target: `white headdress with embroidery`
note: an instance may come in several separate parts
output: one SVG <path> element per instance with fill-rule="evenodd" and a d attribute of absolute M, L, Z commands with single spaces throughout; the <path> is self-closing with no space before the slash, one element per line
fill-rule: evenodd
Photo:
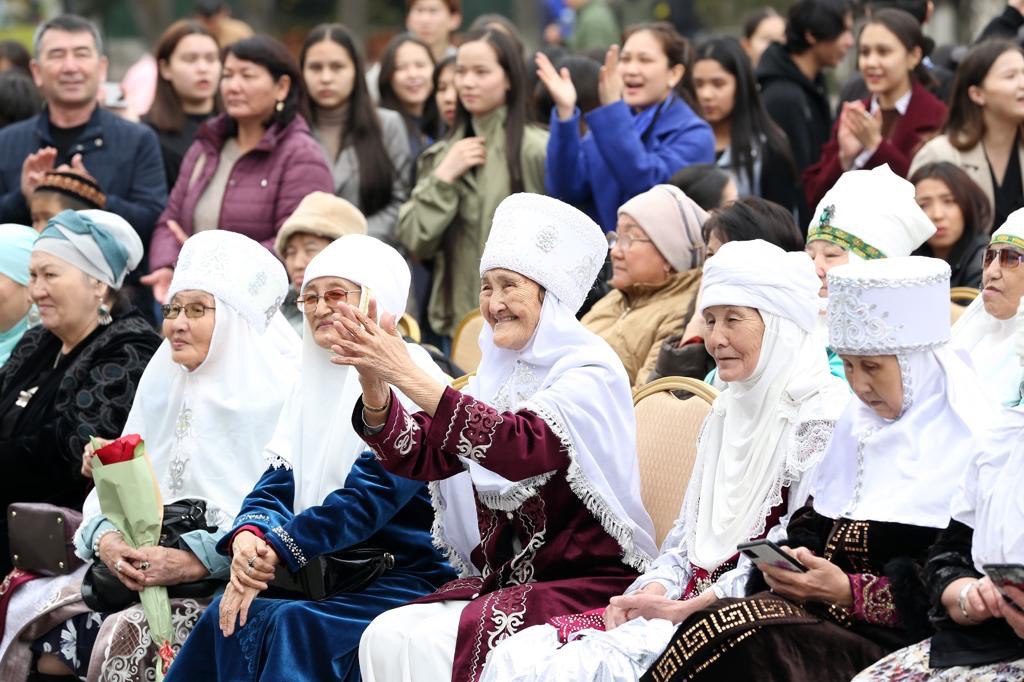
<path fill-rule="evenodd" d="M 653 525 L 641 501 L 634 415 L 630 385 L 621 361 L 607 343 L 584 328 L 574 317 L 603 264 L 608 245 L 600 228 L 582 212 L 554 199 L 534 194 L 513 194 L 499 205 L 482 259 L 481 272 L 497 268 L 508 269 L 532 279 L 546 290 L 536 331 L 523 349 L 518 351 L 495 347 L 491 328 L 486 324 L 480 333 L 481 363 L 465 392 L 502 412 L 528 410 L 541 418 L 561 440 L 569 461 L 565 475 L 569 486 L 622 549 L 624 563 L 642 570 L 656 552 Z M 474 498 L 503 510 L 507 504 L 517 506 L 557 472 L 549 472 L 532 481 L 510 481 L 489 470 L 478 460 L 462 458 L 469 471 L 431 486 L 441 512 L 434 540 L 448 551 L 449 558 L 464 573 L 474 572 L 468 556 L 478 542 Z"/>
<path fill-rule="evenodd" d="M 813 492 L 815 510 L 826 516 L 902 523 L 937 528 L 948 526 L 950 501 L 976 446 L 976 438 L 985 431 L 996 411 L 964 356 L 950 348 L 949 266 L 942 260 L 920 257 L 905 257 L 863 262 L 834 267 L 828 274 L 830 296 L 828 314 L 831 346 L 841 355 L 897 357 L 903 389 L 902 411 L 898 419 L 884 419 L 861 400 L 852 400 L 836 427 L 831 444 L 818 470 Z"/>
<path fill-rule="evenodd" d="M 213 295 L 215 324 L 207 356 L 192 372 L 173 361 L 170 340 L 164 340 L 143 373 L 123 433 L 142 435 L 165 503 L 189 498 L 206 500 L 208 522 L 221 527 L 230 526 L 241 504 L 267 467 L 261 452 L 271 436 L 286 396 L 298 377 L 299 339 L 276 307 L 268 325 L 266 309 L 286 291 L 289 282 L 283 265 L 259 243 L 237 233 L 218 230 L 199 233 L 185 242 L 170 288 L 172 296 L 185 291 L 198 290 Z M 99 513 L 97 497 L 91 492 L 84 509 L 86 518 Z"/>
<path fill-rule="evenodd" d="M 998 422 L 982 441 L 952 505 L 952 515 L 954 519 L 971 527 L 974 531 L 972 543 L 972 556 L 976 569 L 980 571 L 985 564 L 1024 563 L 1024 442 L 1024 408 L 1018 407 L 1001 411 Z M 1024 306 L 1011 321 L 1015 328 L 1014 341 L 1020 364 L 1024 365 Z"/>
<path fill-rule="evenodd" d="M 986 311 L 984 294 L 977 297 L 953 326 L 952 337 L 953 345 L 968 352 L 983 384 L 997 402 L 1009 406 L 1017 404 L 1022 376 L 1013 344 L 1015 326 L 1014 317 L 1001 321 Z M 1010 214 L 1006 221 L 992 236 L 990 243 L 994 245 L 1000 244 L 1024 253 L 1024 208 Z"/>
<path fill-rule="evenodd" d="M 287 466 L 293 469 L 295 484 L 293 511 L 297 513 L 321 504 L 327 495 L 343 487 L 353 464 L 368 447 L 351 426 L 351 416 L 356 402 L 362 392 L 356 369 L 330 363 L 330 350 L 317 346 L 308 324 L 303 323 L 301 376 L 283 410 L 273 437 L 264 452 L 272 466 Z M 369 290 L 378 303 L 378 314 L 390 313 L 400 315 L 404 312 L 410 283 L 410 271 L 404 259 L 396 250 L 378 239 L 365 235 L 354 234 L 344 236 L 329 245 L 312 259 L 306 269 L 303 290 L 315 279 L 326 277 L 343 278 Z M 423 349 L 408 343 L 410 354 L 419 365 L 443 382 L 447 380 Z M 408 409 L 417 410 L 402 394 L 398 395 Z"/>

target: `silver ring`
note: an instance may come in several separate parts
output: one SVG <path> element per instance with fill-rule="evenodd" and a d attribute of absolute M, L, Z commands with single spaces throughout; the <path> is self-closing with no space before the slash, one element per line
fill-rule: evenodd
<path fill-rule="evenodd" d="M 116 572 L 121 573 L 122 571 L 122 566 L 123 560 L 120 559 L 115 562 L 115 567 Z"/>
<path fill-rule="evenodd" d="M 151 563 L 148 561 L 143 561 L 140 565 L 139 569 L 144 571 L 151 567 Z"/>
<path fill-rule="evenodd" d="M 254 567 L 250 565 L 251 566 L 248 566 L 245 572 L 247 576 L 251 576 L 254 569 Z"/>
<path fill-rule="evenodd" d="M 252 569 L 256 560 L 257 560 L 257 556 L 253 555 L 252 557 L 247 560 L 247 564 L 250 569 Z"/>

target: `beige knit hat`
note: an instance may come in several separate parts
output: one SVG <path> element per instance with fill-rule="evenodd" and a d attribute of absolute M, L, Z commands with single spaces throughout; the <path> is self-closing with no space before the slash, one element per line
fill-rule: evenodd
<path fill-rule="evenodd" d="M 284 258 L 286 245 L 289 238 L 296 233 L 307 233 L 333 240 L 349 234 L 367 234 L 367 220 L 358 208 L 345 199 L 320 191 L 316 191 L 309 194 L 303 199 L 292 214 L 286 219 L 276 237 L 275 249 L 280 257 Z"/>

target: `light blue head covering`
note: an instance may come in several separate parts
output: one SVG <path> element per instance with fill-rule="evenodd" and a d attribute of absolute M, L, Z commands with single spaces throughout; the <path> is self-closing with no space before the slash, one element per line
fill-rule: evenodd
<path fill-rule="evenodd" d="M 39 235 L 31 227 L 14 224 L 1 224 L 0 229 L 0 273 L 20 286 L 27 286 L 29 278 L 29 261 L 33 244 Z M 0 367 L 5 363 L 14 347 L 28 327 L 28 314 L 9 329 L 0 331 Z"/>
<path fill-rule="evenodd" d="M 137 233 L 123 218 L 107 211 L 95 210 L 77 211 L 65 210 L 52 218 L 35 243 L 34 250 L 45 252 L 60 258 L 92 277 L 116 289 L 121 287 L 127 274 L 139 264 L 143 255 L 143 245 Z"/>

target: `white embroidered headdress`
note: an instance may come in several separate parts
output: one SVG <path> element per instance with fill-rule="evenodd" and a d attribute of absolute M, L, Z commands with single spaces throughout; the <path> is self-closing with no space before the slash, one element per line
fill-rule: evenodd
<path fill-rule="evenodd" d="M 828 307 L 829 345 L 836 353 L 854 355 L 895 355 L 928 349 L 948 342 L 950 338 L 949 267 L 943 260 L 916 256 L 851 263 L 835 267 L 828 274 L 829 303 Z"/>
<path fill-rule="evenodd" d="M 271 252 L 258 243 L 238 233 L 225 230 L 211 230 L 199 233 L 189 238 L 182 247 L 169 290 L 169 297 L 183 290 L 197 290 L 216 293 L 217 297 L 230 305 L 260 333 L 265 330 L 287 294 L 288 278 L 283 265 Z"/>
<path fill-rule="evenodd" d="M 603 265 L 608 247 L 602 231 L 590 218 L 576 208 L 555 199 L 538 194 L 516 193 L 503 200 L 496 209 L 490 233 L 481 259 L 480 274 L 492 269 L 501 268 L 511 270 L 527 277 L 544 287 L 575 313 L 581 308 Z"/>

